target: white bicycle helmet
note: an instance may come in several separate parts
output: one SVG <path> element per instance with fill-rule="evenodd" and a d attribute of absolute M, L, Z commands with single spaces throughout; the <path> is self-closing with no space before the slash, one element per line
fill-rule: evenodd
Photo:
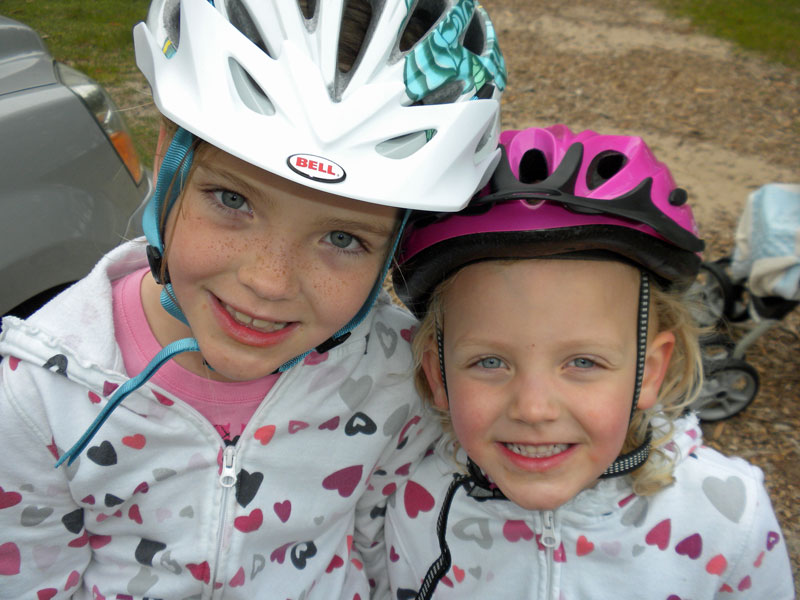
<path fill-rule="evenodd" d="M 300 184 L 350 198 L 389 206 L 438 211 L 456 211 L 465 205 L 473 193 L 482 186 L 499 157 L 496 149 L 499 131 L 499 97 L 505 85 L 505 67 L 488 14 L 473 0 L 176 0 L 154 0 L 146 22 L 133 29 L 137 63 L 151 85 L 154 100 L 161 113 L 191 133 L 241 159 Z M 363 39 L 350 41 L 341 38 L 342 22 L 362 17 Z M 349 62 L 340 60 L 347 51 L 355 55 Z"/>
<path fill-rule="evenodd" d="M 170 314 L 186 322 L 172 291 L 167 268 L 161 269 L 164 251 L 162 223 L 180 193 L 180 185 L 171 185 L 176 175 L 182 184 L 191 165 L 195 139 L 202 139 L 250 163 L 295 182 L 330 193 L 382 205 L 440 211 L 458 211 L 486 181 L 499 159 L 499 97 L 505 85 L 505 66 L 487 13 L 471 0 L 197 0 L 153 0 L 147 20 L 133 29 L 137 63 L 149 82 L 159 111 L 179 126 L 160 165 L 157 186 L 142 216 L 150 267 L 157 282 L 163 285 L 161 303 Z M 158 353 L 142 372 L 119 387 L 80 439 L 57 461 L 73 463 L 121 401 L 153 375 L 162 364 L 180 352 L 200 352 L 197 340 L 191 337 L 172 342 Z M 321 353 L 344 341 L 371 309 L 392 259 L 392 251 L 363 306 L 346 325 L 315 349 Z M 312 348 L 278 368 L 283 372 L 299 362 Z M 362 31 L 349 40 L 339 34 L 343 29 Z M 406 209 L 396 243 L 409 213 Z"/>

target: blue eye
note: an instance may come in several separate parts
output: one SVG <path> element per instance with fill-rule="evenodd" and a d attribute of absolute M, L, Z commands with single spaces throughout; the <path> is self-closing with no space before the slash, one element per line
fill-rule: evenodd
<path fill-rule="evenodd" d="M 595 362 L 587 358 L 583 357 L 579 357 L 571 361 L 570 365 L 571 364 L 578 368 L 583 369 L 588 369 L 592 368 L 597 365 Z"/>
<path fill-rule="evenodd" d="M 332 231 L 327 236 L 328 241 L 337 248 L 341 249 L 356 250 L 361 246 L 361 242 L 354 236 L 343 231 Z"/>
<path fill-rule="evenodd" d="M 227 190 L 218 190 L 214 192 L 214 194 L 218 201 L 227 208 L 239 211 L 244 209 L 249 211 L 249 206 L 245 197 L 235 192 Z"/>
<path fill-rule="evenodd" d="M 481 368 L 490 369 L 496 369 L 501 368 L 504 364 L 502 360 L 496 357 L 489 357 L 482 359 L 477 363 Z"/>

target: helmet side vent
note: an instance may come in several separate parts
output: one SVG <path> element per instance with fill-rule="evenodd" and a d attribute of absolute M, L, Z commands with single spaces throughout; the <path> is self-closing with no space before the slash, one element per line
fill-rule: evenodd
<path fill-rule="evenodd" d="M 347 0 L 342 13 L 337 59 L 338 70 L 343 74 L 349 73 L 354 67 L 360 55 L 362 48 L 366 46 L 367 39 L 371 31 L 371 25 L 373 16 L 371 4 L 365 0 Z"/>
<path fill-rule="evenodd" d="M 400 52 L 406 52 L 414 47 L 433 27 L 439 20 L 445 11 L 445 2 L 442 0 L 422 0 L 417 5 L 408 19 L 400 37 L 399 48 Z"/>
<path fill-rule="evenodd" d="M 519 164 L 519 177 L 520 182 L 528 184 L 538 183 L 546 179 L 549 175 L 547 158 L 541 149 L 530 149 L 525 152 L 522 157 Z"/>
<path fill-rule="evenodd" d="M 172 2 L 165 5 L 163 16 L 163 23 L 164 29 L 167 33 L 168 38 L 174 48 L 177 49 L 180 41 L 180 25 L 181 17 L 180 2 Z"/>
<path fill-rule="evenodd" d="M 303 16 L 306 20 L 311 20 L 315 15 L 318 4 L 316 0 L 298 0 L 298 6 Z"/>
<path fill-rule="evenodd" d="M 375 150 L 380 154 L 388 158 L 395 159 L 401 159 L 409 157 L 420 149 L 435 136 L 437 130 L 428 130 L 415 132 L 385 140 L 376 145 Z"/>
<path fill-rule="evenodd" d="M 588 167 L 586 175 L 586 184 L 589 189 L 593 190 L 600 186 L 620 172 L 627 163 L 627 157 L 623 154 L 617 151 L 609 150 L 600 153 L 594 157 Z"/>
<path fill-rule="evenodd" d="M 462 42 L 465 49 L 479 56 L 485 52 L 486 38 L 480 17 L 480 14 L 477 10 L 473 15 L 469 25 L 466 31 Z"/>
<path fill-rule="evenodd" d="M 272 56 L 250 14 L 244 5 L 238 0 L 229 0 L 226 6 L 229 21 L 236 29 L 257 46 L 268 56 Z"/>
<path fill-rule="evenodd" d="M 244 104 L 251 110 L 257 113 L 265 115 L 274 115 L 276 111 L 274 105 L 264 91 L 245 69 L 236 61 L 232 58 L 229 58 L 229 67 L 232 80 L 237 93 Z"/>

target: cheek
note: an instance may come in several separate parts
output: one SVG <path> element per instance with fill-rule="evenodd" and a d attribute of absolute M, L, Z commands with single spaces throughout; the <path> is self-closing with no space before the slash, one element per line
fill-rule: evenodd
<path fill-rule="evenodd" d="M 317 305 L 328 315 L 331 320 L 340 320 L 342 325 L 351 319 L 364 304 L 379 275 L 382 264 L 382 259 L 379 265 L 376 261 L 359 260 L 360 264 L 349 266 L 338 259 L 329 260 L 327 256 L 320 262 L 308 268 L 309 279 L 307 289 L 313 296 Z"/>
<path fill-rule="evenodd" d="M 462 446 L 472 455 L 477 455 L 478 445 L 487 438 L 491 425 L 496 419 L 483 407 L 476 406 L 472 403 L 456 402 L 450 401 L 450 416 L 454 432 Z M 463 397 L 458 390 L 453 390 L 450 394 L 450 398 Z"/>

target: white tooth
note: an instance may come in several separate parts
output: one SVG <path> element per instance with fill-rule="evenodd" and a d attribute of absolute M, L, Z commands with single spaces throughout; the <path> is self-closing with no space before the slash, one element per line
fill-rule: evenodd
<path fill-rule="evenodd" d="M 254 318 L 252 321 L 252 326 L 256 328 L 261 329 L 273 331 L 277 330 L 283 327 L 285 325 L 282 323 L 277 323 Z"/>
<path fill-rule="evenodd" d="M 236 311 L 234 311 L 234 315 L 236 319 L 242 323 L 247 324 L 249 324 L 248 325 L 252 323 L 252 319 L 250 316 L 240 312 Z"/>
<path fill-rule="evenodd" d="M 523 456 L 534 458 L 540 458 L 552 456 L 566 450 L 570 446 L 567 444 L 535 445 L 507 444 L 507 447 L 514 452 Z"/>

